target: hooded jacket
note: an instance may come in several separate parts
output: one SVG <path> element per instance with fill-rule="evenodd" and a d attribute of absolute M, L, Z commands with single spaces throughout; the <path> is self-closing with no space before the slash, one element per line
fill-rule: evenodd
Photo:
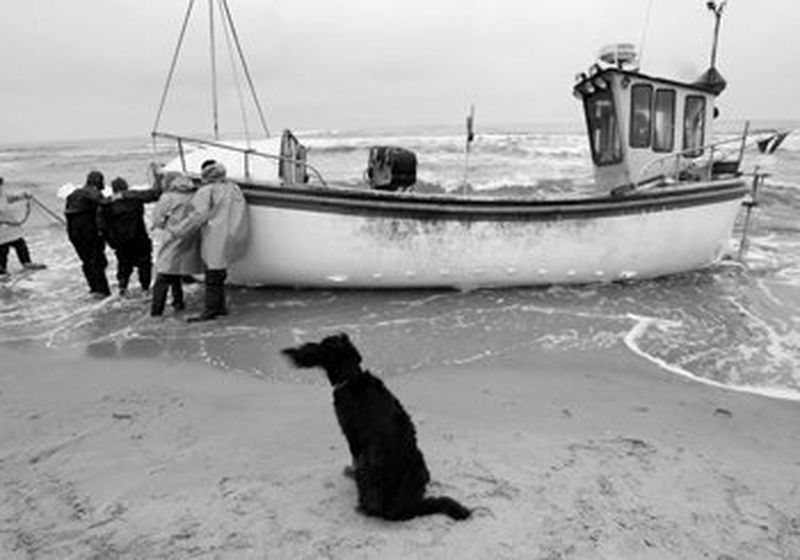
<path fill-rule="evenodd" d="M 229 264 L 242 256 L 246 250 L 250 232 L 248 208 L 243 194 L 237 184 L 225 179 L 225 167 L 217 163 L 203 170 L 203 180 L 207 182 L 192 196 L 189 215 L 182 221 L 174 226 L 168 226 L 169 231 L 179 237 L 184 237 L 199 229 L 201 236 L 201 256 L 208 270 L 219 270 L 228 268 Z"/>
<path fill-rule="evenodd" d="M 163 274 L 197 274 L 203 271 L 200 253 L 200 243 L 199 232 L 196 231 L 183 237 L 176 237 L 167 230 L 176 226 L 186 219 L 190 211 L 189 202 L 197 188 L 189 178 L 181 175 L 164 178 L 165 190 L 154 207 L 152 218 L 154 228 L 165 230 L 158 246 L 156 260 L 156 272 Z"/>

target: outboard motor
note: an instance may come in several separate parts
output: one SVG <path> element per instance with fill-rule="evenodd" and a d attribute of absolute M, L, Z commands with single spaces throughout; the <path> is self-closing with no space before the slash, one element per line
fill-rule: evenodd
<path fill-rule="evenodd" d="M 375 146 L 370 148 L 366 180 L 373 189 L 388 191 L 402 191 L 410 189 L 416 181 L 416 174 L 417 158 L 413 151 L 397 147 Z"/>

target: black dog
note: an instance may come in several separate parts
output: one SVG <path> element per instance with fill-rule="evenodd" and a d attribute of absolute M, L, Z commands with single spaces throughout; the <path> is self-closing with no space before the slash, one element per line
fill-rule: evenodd
<path fill-rule="evenodd" d="M 324 369 L 333 388 L 334 406 L 338 421 L 350 448 L 359 498 L 359 509 L 365 514 L 391 520 L 406 520 L 418 516 L 441 513 L 461 521 L 471 516 L 471 511 L 450 497 L 424 497 L 425 489 L 430 477 L 422 454 L 417 446 L 414 425 L 401 404 L 380 379 L 360 367 L 361 356 L 345 333 L 325 338 L 319 343 L 308 343 L 296 348 L 287 348 L 282 351 L 299 368 L 320 367 Z"/>

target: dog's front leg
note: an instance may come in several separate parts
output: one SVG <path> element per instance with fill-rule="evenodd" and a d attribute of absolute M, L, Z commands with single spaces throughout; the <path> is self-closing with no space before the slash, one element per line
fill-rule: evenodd
<path fill-rule="evenodd" d="M 359 443 L 356 437 L 345 433 L 351 456 L 351 464 L 344 467 L 343 473 L 345 477 L 354 478 L 355 476 L 355 471 L 357 468 L 362 446 Z"/>
<path fill-rule="evenodd" d="M 351 457 L 351 464 L 344 468 L 344 475 L 352 478 L 358 462 L 358 459 L 362 452 L 364 445 L 362 444 L 358 425 L 354 422 L 350 422 L 344 416 L 340 414 L 339 419 L 340 426 L 347 442 Z"/>

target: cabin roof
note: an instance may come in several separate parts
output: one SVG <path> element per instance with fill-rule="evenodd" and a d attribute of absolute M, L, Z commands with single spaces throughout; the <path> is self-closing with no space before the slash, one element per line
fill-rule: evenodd
<path fill-rule="evenodd" d="M 599 77 L 614 75 L 626 76 L 632 79 L 649 81 L 653 83 L 686 89 L 716 96 L 721 92 L 712 85 L 707 83 L 697 82 L 693 83 L 685 82 L 644 74 L 640 72 L 612 67 L 602 68 L 595 64 L 587 75 L 582 75 L 580 80 L 574 86 L 574 91 L 581 94 L 585 91 L 582 86 Z"/>

